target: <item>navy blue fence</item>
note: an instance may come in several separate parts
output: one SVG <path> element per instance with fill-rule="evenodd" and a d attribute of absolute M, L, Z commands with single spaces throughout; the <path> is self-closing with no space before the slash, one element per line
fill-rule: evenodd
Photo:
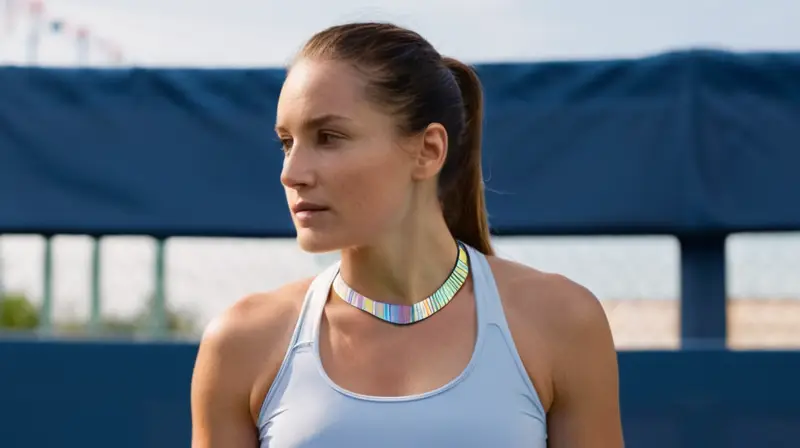
<path fill-rule="evenodd" d="M 730 353 L 725 351 L 725 237 L 736 232 L 800 230 L 800 54 L 737 54 L 695 50 L 632 60 L 480 66 L 487 99 L 485 165 L 492 230 L 499 235 L 603 235 L 669 234 L 681 242 L 682 322 L 683 353 L 621 353 L 625 423 L 629 446 L 658 447 L 790 446 L 783 442 L 800 440 L 800 398 L 793 380 L 800 372 L 797 353 Z M 113 70 L 0 68 L 0 233 L 181 236 L 185 235 L 287 237 L 293 234 L 278 177 L 282 157 L 272 133 L 277 95 L 284 73 L 279 70 Z M 7 387 L 0 397 L 0 437 L 9 433 L 13 446 L 180 446 L 188 444 L 187 388 L 194 348 L 185 346 L 24 343 L 0 343 L 0 383 Z"/>
<path fill-rule="evenodd" d="M 0 446 L 7 448 L 71 447 L 160 448 L 189 447 L 191 435 L 189 389 L 196 347 L 182 344 L 91 343 L 8 341 L 0 344 L 0 386 Z M 668 352 L 620 352 L 621 397 L 626 443 L 628 448 L 795 448 L 800 437 L 800 388 L 797 383 L 800 366 L 800 352 L 742 352 L 693 350 Z"/>

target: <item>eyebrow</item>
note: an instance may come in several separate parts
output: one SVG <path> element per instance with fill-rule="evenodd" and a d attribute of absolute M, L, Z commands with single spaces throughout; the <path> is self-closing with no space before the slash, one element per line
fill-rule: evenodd
<path fill-rule="evenodd" d="M 305 121 L 303 124 L 303 128 L 309 129 L 321 127 L 327 124 L 338 121 L 352 121 L 348 118 L 340 115 L 332 114 L 324 114 Z M 275 130 L 280 131 L 285 130 L 284 126 L 276 125 Z"/>

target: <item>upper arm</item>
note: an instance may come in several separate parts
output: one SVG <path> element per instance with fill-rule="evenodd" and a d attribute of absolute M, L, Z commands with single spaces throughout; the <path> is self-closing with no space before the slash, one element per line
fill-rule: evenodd
<path fill-rule="evenodd" d="M 238 301 L 206 328 L 197 354 L 191 386 L 192 448 L 253 448 L 258 446 L 258 430 L 256 421 L 260 407 L 286 353 L 310 279 L 306 279 L 286 285 L 279 290 L 263 294 L 254 294 Z"/>
<path fill-rule="evenodd" d="M 192 441 L 192 448 L 255 448 L 258 443 L 257 433 L 248 408 L 249 395 L 252 385 L 245 365 L 241 364 L 243 348 L 234 323 L 224 317 L 207 327 L 201 342 L 194 369 L 191 387 Z"/>
<path fill-rule="evenodd" d="M 623 440 L 619 401 L 619 387 L 617 358 L 612 336 L 604 310 L 593 294 L 579 285 L 563 279 L 563 284 L 555 298 L 561 302 L 558 307 L 561 311 L 557 319 L 560 324 L 558 330 L 559 338 L 552 368 L 553 400 L 548 417 L 549 448 L 622 448 Z"/>

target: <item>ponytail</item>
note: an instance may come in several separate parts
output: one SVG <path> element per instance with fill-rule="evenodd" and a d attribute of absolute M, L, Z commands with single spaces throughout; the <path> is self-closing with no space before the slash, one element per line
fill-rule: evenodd
<path fill-rule="evenodd" d="M 483 95 L 480 81 L 475 71 L 470 67 L 456 59 L 444 57 L 445 66 L 452 72 L 461 91 L 465 111 L 463 134 L 454 138 L 464 155 L 459 167 L 454 167 L 456 179 L 442 194 L 441 200 L 444 214 L 448 227 L 455 238 L 473 247 L 485 255 L 493 255 L 485 201 L 481 157 L 483 114 Z"/>

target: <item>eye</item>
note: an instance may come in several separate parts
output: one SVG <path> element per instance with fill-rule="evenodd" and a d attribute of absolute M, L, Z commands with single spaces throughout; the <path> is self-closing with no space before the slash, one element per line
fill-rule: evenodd
<path fill-rule="evenodd" d="M 280 142 L 282 150 L 285 154 L 289 153 L 293 144 L 293 140 L 289 138 L 280 138 Z"/>
<path fill-rule="evenodd" d="M 329 146 L 333 145 L 343 138 L 341 135 L 327 131 L 320 131 L 318 134 L 318 145 L 323 146 Z"/>

